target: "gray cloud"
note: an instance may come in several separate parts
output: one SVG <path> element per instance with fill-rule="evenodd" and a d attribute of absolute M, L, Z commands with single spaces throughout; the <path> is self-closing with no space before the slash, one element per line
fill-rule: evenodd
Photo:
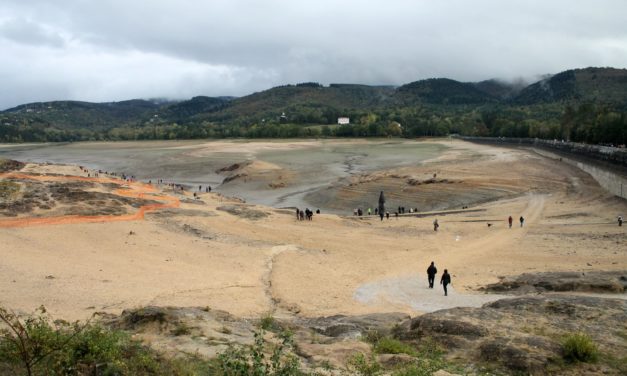
<path fill-rule="evenodd" d="M 0 38 L 4 38 L 19 44 L 33 45 L 36 46 L 41 45 L 55 47 L 59 48 L 64 46 L 65 42 L 64 38 L 57 32 L 52 29 L 26 19 L 14 18 L 1 23 L 0 24 Z"/>
<path fill-rule="evenodd" d="M 627 28 L 623 19 L 627 11 L 627 2 L 620 0 L 578 1 L 551 1 L 379 0 L 366 2 L 354 0 L 214 0 L 210 1 L 104 0 L 96 2 L 80 1 L 5 0 L 0 6 L 0 47 L 4 53 L 0 65 L 0 108 L 36 100 L 75 99 L 102 101 L 158 96 L 184 98 L 196 95 L 243 95 L 276 85 L 306 81 L 378 84 L 400 84 L 431 77 L 448 77 L 460 80 L 480 80 L 494 77 L 512 79 L 587 66 L 625 67 L 627 63 Z"/>

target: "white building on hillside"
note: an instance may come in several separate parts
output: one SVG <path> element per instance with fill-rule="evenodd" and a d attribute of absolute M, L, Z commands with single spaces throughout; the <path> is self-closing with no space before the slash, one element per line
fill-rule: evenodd
<path fill-rule="evenodd" d="M 337 122 L 339 125 L 350 124 L 350 120 L 349 117 L 339 117 L 337 121 Z"/>

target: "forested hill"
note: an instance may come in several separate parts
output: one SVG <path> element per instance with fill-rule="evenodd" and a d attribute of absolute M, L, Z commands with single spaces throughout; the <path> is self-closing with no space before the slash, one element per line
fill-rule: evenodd
<path fill-rule="evenodd" d="M 565 138 L 583 141 L 622 144 L 626 142 L 627 70 L 610 68 L 586 68 L 561 72 L 526 86 L 522 81 L 512 83 L 496 80 L 466 83 L 444 78 L 436 78 L 417 81 L 397 87 L 350 84 L 332 84 L 328 86 L 312 83 L 280 86 L 239 98 L 201 96 L 178 102 L 139 100 L 105 103 L 62 101 L 26 104 L 0 112 L 0 142 L 187 138 L 218 137 L 383 136 L 405 136 L 440 135 L 451 133 L 479 135 L 553 138 Z M 350 125 L 336 126 L 337 118 L 350 117 Z"/>
<path fill-rule="evenodd" d="M 481 90 L 472 83 L 466 83 L 444 78 L 435 78 L 415 82 L 401 86 L 397 90 L 395 96 L 404 103 L 409 105 L 419 103 L 424 103 L 444 105 L 481 104 L 495 103 L 499 101 L 497 97 Z"/>
<path fill-rule="evenodd" d="M 122 124 L 136 122 L 147 116 L 149 112 L 159 109 L 163 105 L 152 101 L 137 99 L 117 102 L 95 103 L 76 101 L 62 101 L 40 102 L 21 105 L 2 112 L 0 116 L 4 115 L 4 117 L 12 116 L 17 120 L 29 122 L 44 122 L 62 129 L 93 128 L 97 129 L 111 127 L 112 124 Z"/>
<path fill-rule="evenodd" d="M 519 95 L 514 98 L 513 102 L 517 104 L 526 104 L 526 105 L 567 101 L 612 103 L 627 104 L 627 69 L 601 68 L 587 68 L 565 71 L 530 85 L 521 91 Z"/>

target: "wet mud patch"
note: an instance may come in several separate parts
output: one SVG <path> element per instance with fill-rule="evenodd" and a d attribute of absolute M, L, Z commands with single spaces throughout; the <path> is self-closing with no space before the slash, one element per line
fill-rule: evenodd
<path fill-rule="evenodd" d="M 236 216 L 247 219 L 254 220 L 258 220 L 267 217 L 268 213 L 240 205 L 229 205 L 225 206 L 221 206 L 216 209 L 222 211 L 223 211 Z"/>
<path fill-rule="evenodd" d="M 163 209 L 158 211 L 146 213 L 146 215 L 151 217 L 158 218 L 170 218 L 174 216 L 197 217 L 210 217 L 218 215 L 212 211 L 200 210 L 187 209 L 175 208 L 170 209 Z"/>

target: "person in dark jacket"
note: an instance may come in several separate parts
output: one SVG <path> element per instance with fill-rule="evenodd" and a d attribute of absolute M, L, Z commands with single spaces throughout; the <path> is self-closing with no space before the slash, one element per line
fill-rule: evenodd
<path fill-rule="evenodd" d="M 447 285 L 450 284 L 451 284 L 451 277 L 446 268 L 443 273 L 441 278 L 441 282 L 440 282 L 443 286 L 445 294 L 446 297 L 447 295 Z"/>
<path fill-rule="evenodd" d="M 427 270 L 428 278 L 429 288 L 433 288 L 435 277 L 435 276 L 437 273 L 437 269 L 435 266 L 433 260 Z"/>

